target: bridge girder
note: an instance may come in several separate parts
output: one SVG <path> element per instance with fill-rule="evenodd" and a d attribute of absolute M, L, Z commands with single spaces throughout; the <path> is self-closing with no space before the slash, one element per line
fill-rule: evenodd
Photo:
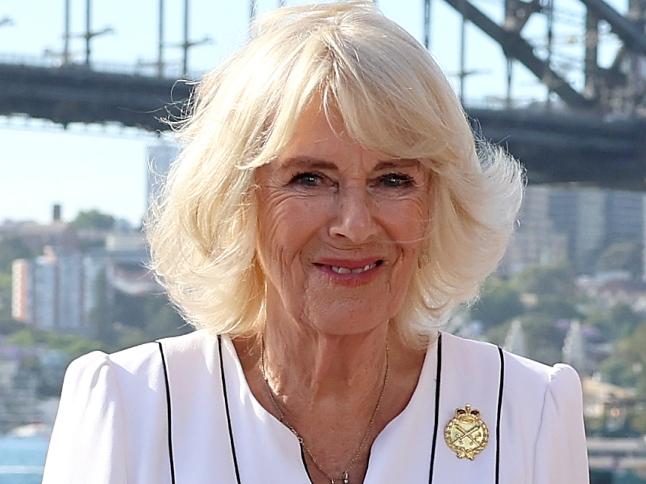
<path fill-rule="evenodd" d="M 593 107 L 594 103 L 580 94 L 561 76 L 544 61 L 534 54 L 534 49 L 517 31 L 504 29 L 492 20 L 468 0 L 444 0 L 459 13 L 463 14 L 465 18 L 471 21 L 486 34 L 500 45 L 507 55 L 518 60 L 524 65 L 539 79 L 559 95 L 561 99 L 573 109 L 588 109 Z"/>
<path fill-rule="evenodd" d="M 51 68 L 9 64 L 0 64 L 0 92 L 4 93 L 0 101 L 0 115 L 27 114 L 32 117 L 46 119 L 65 125 L 72 123 L 94 123 L 117 122 L 125 126 L 142 128 L 149 131 L 165 130 L 168 126 L 159 120 L 169 116 L 169 110 L 178 103 L 182 105 L 188 97 L 191 90 L 188 84 L 168 79 L 93 71 L 82 66 L 70 66 Z"/>
<path fill-rule="evenodd" d="M 611 6 L 602 0 L 580 0 L 585 6 L 599 18 L 607 21 L 614 33 L 623 41 L 625 46 L 634 51 L 646 56 L 646 35 L 638 29 L 636 25 L 628 19 L 624 17 Z"/>
<path fill-rule="evenodd" d="M 609 187 L 619 187 L 646 190 L 646 119 L 608 120 L 596 115 L 561 112 L 546 113 L 541 107 L 524 110 L 469 110 L 469 115 L 480 136 L 506 146 L 527 168 L 530 183 L 580 182 Z M 151 131 L 163 131 L 170 128 L 159 119 L 180 115 L 191 92 L 192 85 L 167 79 L 96 72 L 84 69 L 64 68 L 58 69 L 0 64 L 0 115 L 15 115 L 26 114 L 32 117 L 46 119 L 65 125 L 73 123 L 101 123 L 114 122 Z"/>

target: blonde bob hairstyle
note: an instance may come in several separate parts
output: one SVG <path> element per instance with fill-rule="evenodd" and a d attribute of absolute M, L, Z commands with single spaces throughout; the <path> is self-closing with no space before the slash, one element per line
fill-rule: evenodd
<path fill-rule="evenodd" d="M 411 282 L 403 308 L 393 323 L 405 343 L 417 345 L 443 321 L 458 304 L 474 300 L 483 281 L 499 264 L 514 226 L 523 191 L 523 174 L 517 162 L 499 149 L 476 141 L 459 102 L 431 55 L 406 31 L 380 13 L 370 1 L 351 1 L 279 9 L 255 22 L 247 44 L 202 80 L 191 103 L 190 114 L 175 127 L 183 148 L 172 167 L 163 193 L 146 221 L 153 271 L 185 318 L 194 326 L 233 336 L 258 334 L 264 328 L 266 279 L 256 260 L 257 222 L 254 188 L 254 169 L 275 159 L 289 142 L 302 113 L 312 100 L 319 100 L 326 115 L 340 114 L 348 133 L 363 146 L 394 158 L 417 159 L 430 171 L 432 207 L 427 244 Z"/>

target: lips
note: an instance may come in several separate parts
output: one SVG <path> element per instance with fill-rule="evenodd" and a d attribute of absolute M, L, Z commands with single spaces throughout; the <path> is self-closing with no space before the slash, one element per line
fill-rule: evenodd
<path fill-rule="evenodd" d="M 334 279 L 347 282 L 354 281 L 353 283 L 368 282 L 380 271 L 376 270 L 385 263 L 383 259 L 373 257 L 371 258 L 364 258 L 359 260 L 323 259 L 317 261 L 313 264 Z"/>
<path fill-rule="evenodd" d="M 377 262 L 373 262 L 375 263 L 367 264 L 362 267 L 351 269 L 349 267 L 339 266 L 330 266 L 332 271 L 339 274 L 359 274 L 373 269 L 377 266 Z"/>

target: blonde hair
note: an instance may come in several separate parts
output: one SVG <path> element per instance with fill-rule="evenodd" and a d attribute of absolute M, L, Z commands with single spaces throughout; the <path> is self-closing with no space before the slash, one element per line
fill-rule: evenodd
<path fill-rule="evenodd" d="M 146 225 L 154 272 L 184 316 L 192 325 L 232 336 L 258 334 L 264 322 L 265 278 L 255 258 L 257 231 L 256 208 L 253 193 L 253 169 L 274 160 L 290 140 L 302 112 L 313 99 L 320 99 L 327 114 L 332 108 L 341 115 L 348 133 L 363 146 L 395 158 L 418 159 L 431 173 L 431 200 L 428 243 L 410 286 L 405 304 L 394 322 L 403 340 L 413 346 L 445 319 L 457 305 L 474 299 L 484 278 L 496 268 L 506 248 L 522 198 L 523 176 L 518 163 L 499 149 L 483 143 L 476 144 L 466 116 L 442 72 L 425 49 L 403 29 L 380 13 L 370 1 L 354 1 L 280 9 L 255 22 L 248 44 L 203 79 L 191 104 L 191 114 L 176 129 L 184 148 L 173 165 L 162 197 L 150 214 Z"/>

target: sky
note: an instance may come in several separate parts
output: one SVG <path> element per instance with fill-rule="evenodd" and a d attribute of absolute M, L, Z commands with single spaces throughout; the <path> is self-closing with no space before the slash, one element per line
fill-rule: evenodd
<path fill-rule="evenodd" d="M 155 136 L 138 130 L 96 125 L 73 125 L 65 129 L 52 123 L 18 117 L 0 117 L 0 219 L 49 221 L 52 203 L 62 203 L 64 220 L 72 220 L 80 210 L 98 209 L 137 225 L 145 209 L 146 146 L 156 142 Z M 109 27 L 114 33 L 97 37 L 93 43 L 92 62 L 111 70 L 132 70 L 137 63 L 143 64 L 156 60 L 157 44 L 158 0 L 92 0 L 92 29 L 99 30 Z M 62 50 L 64 0 L 3 0 L 0 4 L 0 20 L 9 16 L 12 25 L 0 26 L 0 62 L 52 63 Z M 215 66 L 244 42 L 248 25 L 248 0 L 190 0 L 190 35 L 192 39 L 210 38 L 210 42 L 192 49 L 189 62 L 191 72 L 202 73 Z M 505 61 L 500 48 L 472 25 L 467 25 L 467 69 L 477 72 L 468 79 L 465 88 L 465 99 L 485 103 L 502 98 L 505 92 Z M 432 9 L 431 52 L 457 90 L 456 74 L 459 70 L 459 16 L 442 0 L 434 0 Z M 569 44 L 580 33 L 581 5 L 573 0 L 562 0 L 557 17 L 559 52 L 557 60 L 570 63 L 571 79 L 576 85 L 581 82 L 573 68 L 581 47 Z M 423 0 L 379 0 L 378 4 L 382 11 L 418 38 L 422 39 Z M 181 64 L 181 52 L 176 46 L 182 39 L 184 0 L 165 0 L 165 57 L 172 67 Z M 520 100 L 545 99 L 544 89 L 521 65 L 514 69 L 514 93 Z M 85 0 L 71 0 L 71 33 L 80 34 L 85 28 Z M 476 5 L 501 22 L 503 0 L 475 0 Z M 531 19 L 524 32 L 531 38 L 540 38 L 545 29 L 542 19 L 538 16 Z M 610 37 L 603 45 L 601 56 L 610 60 L 618 44 Z M 80 63 L 85 46 L 81 38 L 71 40 L 72 53 Z M 262 13 L 278 6 L 278 0 L 258 0 L 258 12 Z M 625 12 L 625 0 L 617 0 L 616 7 Z M 286 5 L 309 3 L 287 0 Z"/>

